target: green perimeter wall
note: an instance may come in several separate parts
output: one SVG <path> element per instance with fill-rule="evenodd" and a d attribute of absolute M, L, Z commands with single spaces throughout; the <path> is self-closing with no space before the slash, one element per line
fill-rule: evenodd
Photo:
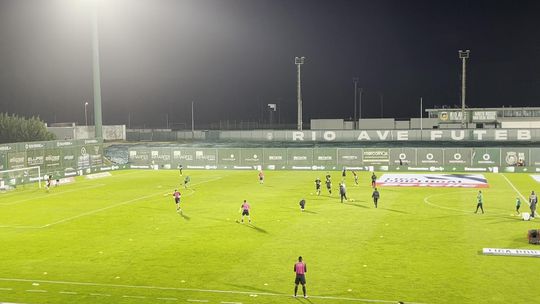
<path fill-rule="evenodd" d="M 91 139 L 86 140 L 69 140 L 19 143 L 0 145 L 0 170 L 5 170 L 36 166 L 40 166 L 41 170 L 43 174 L 52 173 L 63 176 L 68 175 L 75 175 L 72 173 L 85 169 L 103 166 L 103 144 L 101 140 Z"/>
<path fill-rule="evenodd" d="M 157 168 L 172 169 L 177 168 L 180 164 L 187 169 L 256 169 L 260 168 L 270 170 L 340 170 L 344 167 L 353 170 L 407 171 L 488 171 L 496 167 L 508 172 L 521 172 L 525 171 L 540 172 L 540 148 L 386 148 L 195 148 L 173 147 L 129 147 L 129 168 Z M 517 162 L 521 159 L 525 161 L 525 167 L 517 167 Z"/>

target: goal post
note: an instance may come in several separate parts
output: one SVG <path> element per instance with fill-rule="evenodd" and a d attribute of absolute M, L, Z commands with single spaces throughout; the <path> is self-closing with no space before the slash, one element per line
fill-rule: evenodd
<path fill-rule="evenodd" d="M 41 168 L 38 166 L 32 166 L 34 167 L 29 167 L 14 169 L 4 170 L 0 171 L 0 183 L 2 187 L 6 187 L 15 186 L 19 184 L 23 184 L 27 183 L 38 182 L 38 187 L 41 188 L 42 177 L 41 172 Z"/>

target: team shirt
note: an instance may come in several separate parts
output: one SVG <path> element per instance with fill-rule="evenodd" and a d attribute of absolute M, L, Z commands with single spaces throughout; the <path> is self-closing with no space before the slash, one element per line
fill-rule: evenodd
<path fill-rule="evenodd" d="M 520 199 L 518 198 L 516 198 L 516 207 L 520 207 L 521 203 Z"/>
<path fill-rule="evenodd" d="M 173 195 L 174 197 L 179 199 L 181 195 L 182 194 L 178 191 L 174 192 Z"/>
<path fill-rule="evenodd" d="M 478 204 L 482 204 L 483 202 L 483 195 L 482 193 L 478 193 L 477 197 L 478 203 Z"/>
<path fill-rule="evenodd" d="M 241 207 L 243 209 L 241 210 L 245 210 L 249 211 L 250 209 L 250 205 L 246 202 L 244 202 Z"/>
<path fill-rule="evenodd" d="M 537 195 L 535 194 L 531 194 L 529 198 L 529 202 L 532 204 L 537 204 Z"/>
<path fill-rule="evenodd" d="M 375 190 L 372 194 L 372 197 L 378 199 L 380 196 L 379 192 L 377 191 L 379 190 Z"/>
<path fill-rule="evenodd" d="M 304 275 L 307 271 L 307 267 L 305 263 L 301 262 L 298 262 L 294 264 L 294 269 L 297 275 Z"/>

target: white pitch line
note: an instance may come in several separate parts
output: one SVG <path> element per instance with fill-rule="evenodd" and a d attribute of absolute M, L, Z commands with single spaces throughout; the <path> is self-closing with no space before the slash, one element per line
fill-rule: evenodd
<path fill-rule="evenodd" d="M 204 302 L 204 303 L 208 302 L 208 300 L 204 300 L 192 299 L 187 299 L 188 302 Z"/>
<path fill-rule="evenodd" d="M 105 184 L 98 184 L 96 185 L 95 185 L 69 190 L 58 192 L 46 194 L 41 197 L 35 198 L 37 197 L 33 196 L 30 198 L 14 201 L 7 203 L 0 203 L 0 206 L 6 206 L 13 205 L 21 203 L 28 201 L 35 201 L 40 198 L 45 197 L 55 196 L 67 193 L 74 192 L 78 192 L 82 190 L 100 187 L 105 186 Z"/>
<path fill-rule="evenodd" d="M 133 298 L 140 299 L 144 299 L 147 297 L 143 296 L 136 296 L 126 295 L 121 296 L 124 298 Z"/>
<path fill-rule="evenodd" d="M 244 304 L 241 302 L 229 302 L 228 302 L 223 301 L 219 303 L 223 304 Z"/>
<path fill-rule="evenodd" d="M 521 193 L 513 184 L 504 174 L 501 174 L 508 183 L 523 200 L 525 202 L 526 202 L 529 207 L 530 207 L 530 204 L 527 198 L 522 194 Z M 536 213 L 537 216 L 538 214 L 538 212 L 534 212 Z"/>
<path fill-rule="evenodd" d="M 179 299 L 175 298 L 157 298 L 158 300 L 171 301 L 176 301 Z"/>
<path fill-rule="evenodd" d="M 77 292 L 65 291 L 61 291 L 58 293 L 63 294 L 70 294 L 74 295 L 79 294 Z"/>
<path fill-rule="evenodd" d="M 26 292 L 42 293 L 46 293 L 48 291 L 44 290 L 26 290 Z"/>
<path fill-rule="evenodd" d="M 108 287 L 121 288 L 138 289 L 157 290 L 182 291 L 208 293 L 233 294 L 265 296 L 284 297 L 290 297 L 290 294 L 278 293 L 245 291 L 223 290 L 202 289 L 190 288 L 168 287 L 141 285 L 132 285 L 110 284 L 102 283 L 82 282 L 64 281 L 42 280 L 36 280 L 12 278 L 0 278 L 0 281 L 19 282 L 35 282 L 53 284 L 75 285 L 82 286 L 91 286 Z M 315 296 L 311 295 L 310 298 L 319 299 L 326 299 L 348 301 L 379 303 L 396 303 L 395 299 L 391 301 L 387 300 L 372 299 L 356 298 L 334 297 L 326 296 Z M 417 302 L 405 301 L 409 304 L 424 304 L 421 302 Z"/>
<path fill-rule="evenodd" d="M 10 291 L 14 289 L 11 288 L 0 288 L 1 291 Z"/>
<path fill-rule="evenodd" d="M 90 293 L 89 295 L 94 296 L 103 296 L 108 297 L 112 295 L 108 294 L 94 293 Z"/>

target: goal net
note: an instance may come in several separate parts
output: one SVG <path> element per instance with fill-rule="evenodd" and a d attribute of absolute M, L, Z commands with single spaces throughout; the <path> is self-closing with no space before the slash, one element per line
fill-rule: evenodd
<path fill-rule="evenodd" d="M 41 183 L 42 179 L 40 167 L 35 165 L 34 167 L 30 167 L 15 169 L 6 170 L 0 171 L 0 190 L 6 190 L 17 187 L 18 185 L 22 185 L 32 183 L 37 183 L 38 187 L 41 188 Z"/>

